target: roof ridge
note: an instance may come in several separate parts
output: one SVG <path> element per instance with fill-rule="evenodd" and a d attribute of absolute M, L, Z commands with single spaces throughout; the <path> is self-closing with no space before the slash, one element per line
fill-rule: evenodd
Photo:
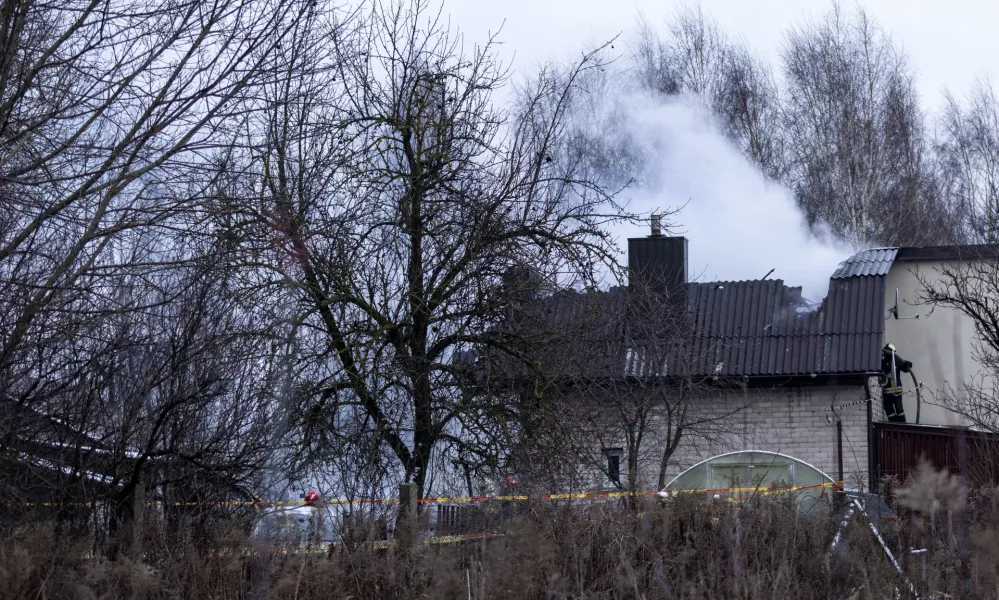
<path fill-rule="evenodd" d="M 688 285 L 711 285 L 734 284 L 761 283 L 773 283 L 775 282 L 783 284 L 788 287 L 796 287 L 794 286 L 788 286 L 783 279 L 778 278 L 776 279 L 756 279 L 734 280 L 701 281 L 695 281 L 687 282 Z"/>

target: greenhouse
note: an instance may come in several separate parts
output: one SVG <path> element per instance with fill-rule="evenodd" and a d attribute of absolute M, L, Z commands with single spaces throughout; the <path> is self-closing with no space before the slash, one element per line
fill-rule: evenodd
<path fill-rule="evenodd" d="M 727 453 L 710 458 L 694 465 L 673 479 L 660 494 L 664 496 L 673 496 L 686 492 L 710 492 L 715 498 L 743 499 L 760 494 L 783 493 L 794 493 L 800 502 L 807 501 L 810 507 L 815 501 L 828 498 L 835 483 L 833 479 L 812 465 L 790 456 L 768 451 L 751 450 Z"/>

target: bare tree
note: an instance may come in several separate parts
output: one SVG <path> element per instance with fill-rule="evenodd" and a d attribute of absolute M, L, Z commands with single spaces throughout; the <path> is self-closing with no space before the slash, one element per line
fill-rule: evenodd
<path fill-rule="evenodd" d="M 177 526 L 177 519 L 204 519 L 217 512 L 211 504 L 224 499 L 250 499 L 262 482 L 269 457 L 276 444 L 270 433 L 279 408 L 272 402 L 275 372 L 268 334 L 256 328 L 257 314 L 233 293 L 231 271 L 207 258 L 192 262 L 144 269 L 135 275 L 120 273 L 104 282 L 123 309 L 114 311 L 103 307 L 90 317 L 85 337 L 70 336 L 59 353 L 45 352 L 45 361 L 58 385 L 49 385 L 39 398 L 9 397 L 4 403 L 3 454 L 32 473 L 3 487 L 4 502 L 40 500 L 66 502 L 70 507 L 90 503 L 106 505 L 109 510 L 94 513 L 99 540 L 108 530 L 117 543 L 119 531 L 127 538 L 130 529 L 120 527 L 141 514 L 141 505 L 148 500 L 166 501 L 162 513 Z M 148 264 L 150 247 L 137 245 L 126 257 L 133 264 Z"/>
<path fill-rule="evenodd" d="M 247 493 L 258 485 L 270 445 L 269 334 L 257 328 L 255 307 L 241 303 L 231 275 L 212 255 L 224 249 L 226 237 L 207 230 L 203 202 L 224 172 L 213 157 L 225 130 L 239 122 L 245 98 L 270 77 L 271 58 L 306 3 L 281 0 L 159 3 L 102 0 L 90 2 L 5 2 L 0 10 L 0 324 L 0 383 L 5 391 L 0 451 L 24 476 L 3 486 L 4 502 L 30 499 L 65 500 L 71 504 L 109 502 L 107 525 L 113 528 L 136 511 L 145 487 L 150 497 L 195 500 Z"/>
<path fill-rule="evenodd" d="M 944 405 L 965 418 L 969 424 L 984 430 L 999 433 L 999 389 L 995 386 L 999 377 L 999 277 L 999 257 L 994 247 L 984 246 L 967 250 L 963 260 L 945 264 L 936 268 L 934 273 L 916 273 L 920 283 L 919 297 L 922 302 L 956 309 L 973 321 L 976 335 L 973 344 L 973 357 L 983 369 L 966 380 L 945 391 L 941 399 Z"/>
<path fill-rule="evenodd" d="M 573 276 L 592 281 L 597 264 L 610 261 L 612 247 L 602 225 L 620 216 L 601 189 L 580 177 L 575 162 L 563 159 L 563 123 L 569 98 L 579 74 L 597 64 L 591 55 L 569 70 L 546 69 L 524 88 L 514 111 L 495 109 L 492 95 L 506 80 L 489 44 L 465 56 L 458 39 L 422 1 L 409 4 L 375 4 L 357 21 L 354 35 L 317 39 L 315 27 L 305 30 L 282 60 L 282 81 L 266 94 L 267 119 L 249 129 L 250 139 L 234 145 L 255 149 L 241 168 L 250 174 L 241 195 L 255 199 L 231 208 L 247 225 L 241 232 L 244 264 L 266 278 L 265 286 L 284 285 L 300 329 L 301 358 L 309 360 L 296 389 L 301 404 L 303 445 L 314 439 L 336 440 L 345 453 L 365 447 L 389 453 L 392 471 L 426 492 L 435 480 L 430 466 L 470 459 L 467 454 L 490 453 L 480 422 L 498 417 L 463 390 L 459 357 L 476 344 L 503 344 L 491 332 L 503 310 L 501 277 L 513 267 L 532 265 L 551 281 Z"/>
<path fill-rule="evenodd" d="M 716 22 L 698 6 L 685 5 L 679 9 L 667 23 L 666 35 L 661 37 L 647 21 L 640 21 L 640 30 L 634 52 L 637 76 L 645 88 L 667 96 L 685 93 L 700 95 L 709 101 L 722 83 L 722 69 L 729 50 L 729 44 Z"/>
<path fill-rule="evenodd" d="M 723 126 L 725 133 L 764 174 L 776 180 L 782 180 L 786 176 L 787 162 L 779 90 L 774 76 L 769 67 L 756 57 L 744 46 L 731 46 L 721 68 L 721 81 L 712 97 L 713 109 Z"/>
<path fill-rule="evenodd" d="M 205 178 L 196 174 L 239 98 L 255 82 L 266 75 L 269 53 L 280 44 L 285 25 L 298 16 L 295 3 L 282 1 L 151 3 L 107 0 L 69 3 L 5 2 L 0 13 L 0 139 L 4 140 L 0 154 L 0 274 L 0 382 L 24 401 L 42 394 L 68 371 L 53 362 L 60 346 L 83 334 L 92 321 L 79 316 L 95 314 L 98 305 L 117 311 L 107 277 L 120 263 L 122 239 L 158 228 L 168 232 L 179 226 L 178 213 L 190 214 Z"/>
<path fill-rule="evenodd" d="M 942 130 L 938 153 L 942 170 L 943 190 L 952 202 L 962 222 L 963 232 L 970 239 L 984 243 L 996 243 L 999 238 L 999 103 L 990 82 L 981 80 L 974 83 L 965 108 L 949 93 L 946 97 L 947 102 L 942 118 Z"/>
<path fill-rule="evenodd" d="M 705 361 L 697 353 L 685 288 L 663 291 L 633 281 L 628 287 L 580 294 L 570 291 L 553 292 L 524 305 L 510 324 L 535 332 L 522 356 L 525 369 L 508 371 L 520 375 L 510 379 L 519 383 L 526 418 L 540 418 L 546 427 L 520 430 L 521 453 L 513 457 L 512 468 L 519 474 L 534 473 L 538 464 L 543 465 L 542 474 L 551 477 L 546 484 L 577 487 L 592 484 L 592 472 L 603 474 L 604 483 L 633 493 L 654 485 L 663 488 L 678 456 L 698 447 L 724 443 L 737 433 L 731 417 L 748 406 L 746 401 L 709 402 L 720 391 L 710 376 L 698 370 Z"/>
<path fill-rule="evenodd" d="M 633 56 L 634 74 L 641 88 L 666 97 L 685 94 L 698 98 L 719 120 L 724 133 L 768 176 L 778 178 L 784 174 L 783 138 L 779 95 L 776 81 L 768 66 L 761 61 L 743 44 L 730 41 L 714 20 L 703 12 L 703 7 L 686 5 L 670 18 L 661 34 L 646 21 L 641 21 Z"/>
<path fill-rule="evenodd" d="M 786 86 L 784 110 L 791 166 L 790 181 L 811 225 L 823 224 L 856 247 L 949 241 L 940 197 L 934 193 L 932 170 L 924 157 L 928 146 L 923 131 L 923 117 L 916 100 L 911 71 L 904 56 L 885 33 L 860 10 L 851 19 L 836 5 L 821 21 L 790 31 L 783 53 Z"/>

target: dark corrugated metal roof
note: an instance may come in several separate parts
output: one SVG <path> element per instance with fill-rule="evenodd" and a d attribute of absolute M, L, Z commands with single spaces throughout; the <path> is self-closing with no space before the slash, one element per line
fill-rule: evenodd
<path fill-rule="evenodd" d="M 701 375 L 739 376 L 781 376 L 859 373 L 873 372 L 879 370 L 885 318 L 885 277 L 894 261 L 967 259 L 999 256 L 999 245 L 982 246 L 948 246 L 921 248 L 873 248 L 858 252 L 843 262 L 831 276 L 828 294 L 818 310 L 804 310 L 801 301 L 801 289 L 787 286 L 779 280 L 696 283 L 688 284 L 688 305 L 691 322 L 690 348 L 691 372 Z M 649 340 L 627 340 L 625 352 L 625 372 L 629 375 L 661 374 L 665 367 L 651 357 L 663 353 L 646 350 Z"/>
<path fill-rule="evenodd" d="M 531 355 L 531 361 L 549 372 L 570 376 L 621 376 L 623 358 L 620 357 L 624 335 L 623 325 L 626 314 L 626 294 L 620 288 L 608 292 L 598 291 L 578 292 L 566 290 L 533 299 L 514 312 L 506 326 L 514 331 L 525 355 Z M 494 357 L 501 370 L 509 369 L 509 373 L 518 373 L 522 368 L 501 358 Z"/>
<path fill-rule="evenodd" d="M 885 319 L 885 277 L 894 261 L 942 260 L 999 257 L 999 246 L 948 246 L 921 248 L 876 248 L 860 251 L 841 263 L 830 278 L 829 292 L 818 310 L 804 310 L 800 288 L 786 286 L 781 280 L 696 283 L 687 284 L 687 303 L 690 331 L 686 359 L 692 362 L 683 370 L 698 375 L 766 377 L 828 375 L 879 371 Z M 655 328 L 644 326 L 628 316 L 628 302 L 622 289 L 609 292 L 559 293 L 534 301 L 522 326 L 536 331 L 540 337 L 553 326 L 564 335 L 570 330 L 572 339 L 584 343 L 561 349 L 540 343 L 536 348 L 546 364 L 570 366 L 564 372 L 599 374 L 603 376 L 645 376 L 670 374 L 668 341 L 649 338 Z"/>
<path fill-rule="evenodd" d="M 831 279 L 835 279 L 858 276 L 879 275 L 886 275 L 898 252 L 898 248 L 875 248 L 858 252 L 839 265 L 838 269 L 832 274 Z"/>
<path fill-rule="evenodd" d="M 684 371 L 699 376 L 734 376 L 767 377 L 826 375 L 875 372 L 879 369 L 885 318 L 885 275 L 896 257 L 897 249 L 884 248 L 861 251 L 842 263 L 830 279 L 829 292 L 818 309 L 808 309 L 801 299 L 801 288 L 786 286 L 782 280 L 760 280 L 687 284 L 687 316 L 690 329 L 684 343 Z M 670 375 L 670 363 L 679 359 L 672 349 L 676 340 L 663 340 L 652 325 L 630 313 L 623 289 L 609 292 L 559 293 L 534 304 L 531 312 L 564 334 L 572 329 L 573 348 L 537 348 L 545 364 L 570 363 L 577 367 L 564 370 L 614 376 Z M 544 330 L 540 323 L 530 329 Z"/>
<path fill-rule="evenodd" d="M 868 372 L 877 370 L 880 363 L 880 349 L 884 326 L 884 280 L 883 276 L 863 277 L 856 276 L 832 280 L 828 297 L 818 310 L 807 310 L 801 305 L 800 288 L 786 287 L 781 280 L 698 283 L 688 284 L 688 298 L 692 320 L 692 371 L 703 375 L 750 376 L 774 376 Z"/>

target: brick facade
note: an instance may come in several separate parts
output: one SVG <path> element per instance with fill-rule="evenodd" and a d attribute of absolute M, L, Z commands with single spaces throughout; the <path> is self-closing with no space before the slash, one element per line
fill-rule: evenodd
<path fill-rule="evenodd" d="M 666 482 L 698 462 L 722 453 L 740 450 L 763 450 L 783 453 L 810 464 L 833 478 L 837 479 L 837 430 L 835 422 L 829 423 L 830 406 L 837 407 L 843 426 L 843 462 L 844 478 L 848 488 L 867 487 L 868 468 L 867 408 L 865 388 L 861 385 L 845 386 L 817 386 L 735 390 L 701 401 L 698 407 L 702 414 L 721 414 L 740 404 L 746 407 L 713 426 L 714 432 L 709 435 L 687 434 L 668 464 Z M 648 437 L 649 445 L 640 460 L 639 486 L 643 489 L 653 489 L 658 485 L 659 455 L 655 450 L 657 434 L 655 421 Z"/>

